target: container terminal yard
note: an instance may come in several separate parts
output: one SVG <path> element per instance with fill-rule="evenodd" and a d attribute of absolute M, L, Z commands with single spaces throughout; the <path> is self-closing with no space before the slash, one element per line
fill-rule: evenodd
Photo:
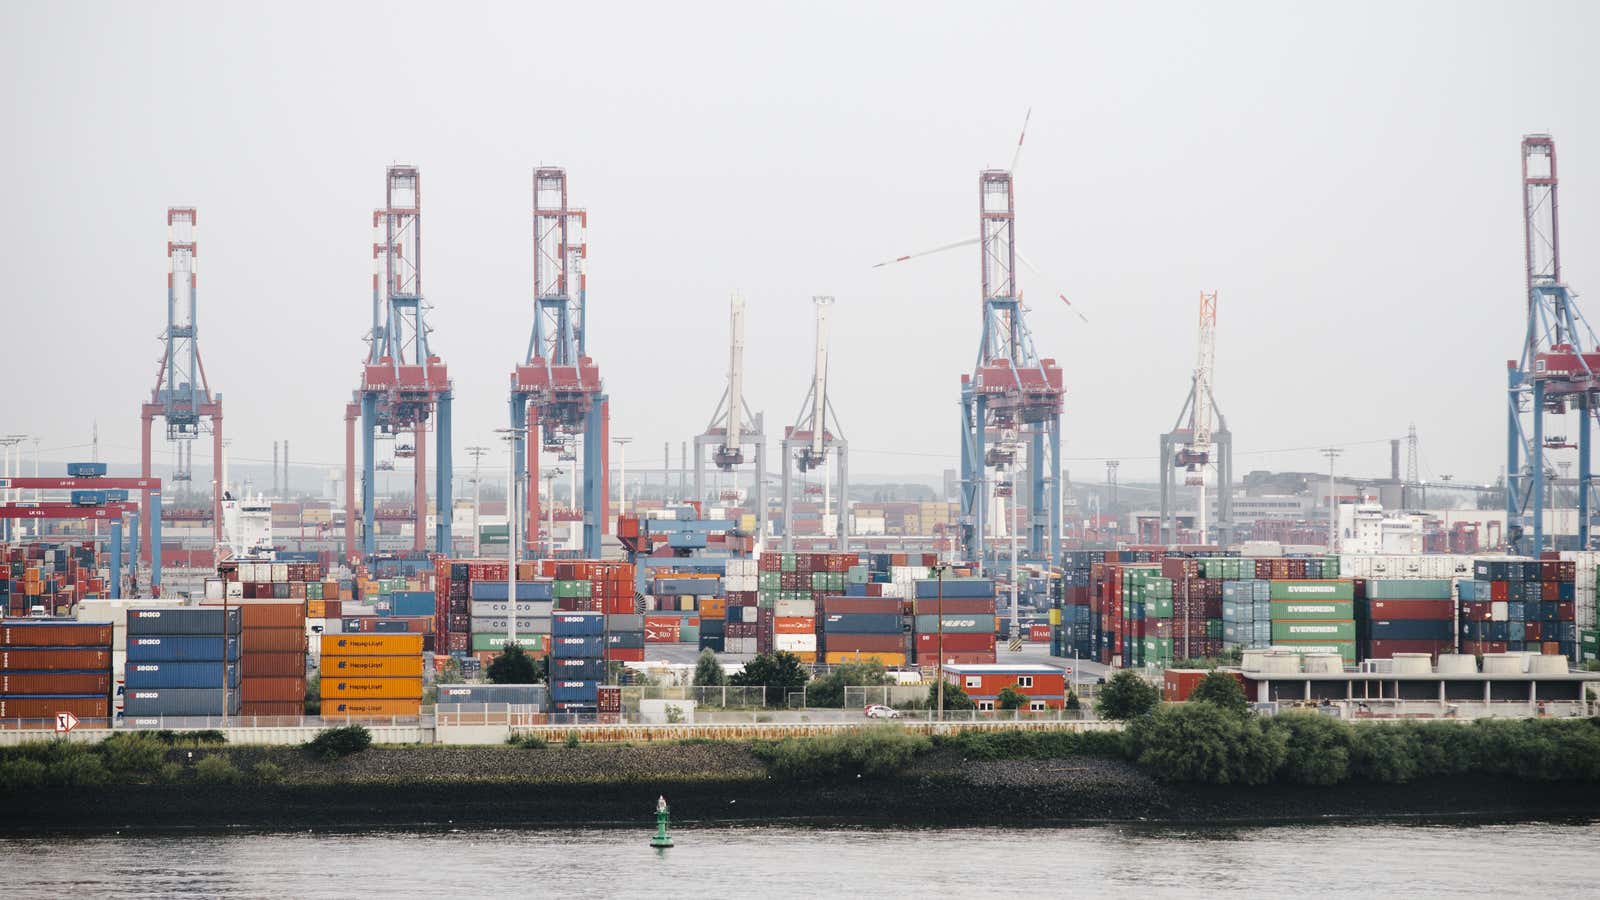
<path fill-rule="evenodd" d="M 331 722 L 363 721 L 419 740 L 502 740 L 516 729 L 587 726 L 600 736 L 633 726 L 804 728 L 861 724 L 865 716 L 1084 726 L 1096 694 L 1114 670 L 1134 670 L 1179 703 L 1209 667 L 1233 673 L 1262 712 L 1311 706 L 1347 719 L 1583 716 L 1595 712 L 1597 641 L 1591 422 L 1600 352 L 1561 273 L 1555 138 L 1531 133 L 1520 141 L 1527 336 L 1507 367 L 1506 466 L 1497 485 L 1421 481 L 1416 429 L 1391 440 L 1391 470 L 1380 478 L 1338 474 L 1338 447 L 1321 473 L 1235 472 L 1233 431 L 1212 388 L 1221 290 L 1198 290 L 1195 367 L 1174 427 L 1155 436 L 1161 477 L 1154 487 L 1118 483 L 1117 461 L 1108 461 L 1105 484 L 1070 483 L 1061 452 L 1069 372 L 1028 329 L 1012 171 L 979 171 L 977 234 L 934 251 L 972 253 L 978 264 L 977 362 L 949 381 L 960 464 L 941 485 L 853 483 L 829 363 L 834 296 L 814 296 L 813 369 L 793 418 L 769 418 L 746 391 L 746 316 L 761 314 L 736 292 L 728 305 L 726 382 L 699 388 L 718 398 L 704 430 L 663 446 L 659 467 L 628 465 L 604 378 L 605 334 L 589 331 L 587 212 L 564 167 L 532 170 L 533 306 L 525 352 L 509 362 L 505 425 L 459 468 L 450 371 L 426 314 L 422 171 L 406 164 L 385 168 L 372 222 L 371 324 L 344 410 L 343 470 L 295 468 L 288 438 L 274 444 L 271 470 L 230 470 L 221 391 L 206 378 L 197 208 L 166 209 L 167 298 L 163 350 L 152 387 L 127 399 L 142 427 L 140 470 L 122 475 L 95 458 L 25 475 L 26 420 L 8 422 L 0 529 L 7 578 L 0 579 L 0 732 L 15 741 L 40 732 L 224 727 L 271 741 Z M 513 645 L 543 667 L 537 684 L 489 684 L 491 667 Z M 883 671 L 818 705 L 808 681 L 869 662 Z M 800 671 L 781 690 L 739 676 L 776 659 Z M 961 713 L 927 708 L 944 683 L 973 701 Z M 209 446 L 211 484 L 197 485 L 192 450 Z M 914 252 L 879 264 L 887 276 L 927 253 Z M 714 656 L 716 676 L 694 671 L 702 653 Z M 326 428 L 337 428 L 338 404 L 329 396 Z"/>

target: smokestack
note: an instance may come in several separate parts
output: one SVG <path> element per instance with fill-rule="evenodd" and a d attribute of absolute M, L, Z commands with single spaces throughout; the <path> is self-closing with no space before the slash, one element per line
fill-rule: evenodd
<path fill-rule="evenodd" d="M 669 500 L 670 490 L 670 442 L 664 442 L 663 448 L 664 452 L 663 461 L 663 493 L 662 497 L 663 501 Z"/>
<path fill-rule="evenodd" d="M 678 498 L 680 502 L 687 497 L 688 449 L 688 442 L 682 442 L 680 452 L 680 474 Z"/>
<path fill-rule="evenodd" d="M 286 500 L 290 494 L 289 463 L 289 443 L 286 439 L 283 443 L 283 490 Z"/>
<path fill-rule="evenodd" d="M 1400 449 L 1401 441 L 1398 439 L 1391 439 L 1391 481 L 1397 483 L 1401 483 L 1401 453 Z"/>
<path fill-rule="evenodd" d="M 279 474 L 279 442 L 274 441 L 273 446 L 272 493 L 274 497 L 278 496 L 279 490 L 278 476 Z"/>

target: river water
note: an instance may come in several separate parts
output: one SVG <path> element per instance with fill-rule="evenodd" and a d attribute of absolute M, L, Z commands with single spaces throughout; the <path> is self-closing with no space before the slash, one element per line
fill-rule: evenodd
<path fill-rule="evenodd" d="M 344 898 L 360 894 L 429 899 L 504 896 L 643 897 L 973 897 L 987 894 L 1031 897 L 1068 893 L 1143 897 L 1229 894 L 1236 897 L 1455 896 L 1469 893 L 1553 897 L 1594 895 L 1594 866 L 1600 859 L 1600 824 L 1335 824 L 1238 828 L 1108 826 L 1025 829 L 833 829 L 782 827 L 679 828 L 671 851 L 648 848 L 650 827 L 638 830 L 502 830 L 69 837 L 0 840 L 0 895 L 7 899 L 103 897 Z"/>

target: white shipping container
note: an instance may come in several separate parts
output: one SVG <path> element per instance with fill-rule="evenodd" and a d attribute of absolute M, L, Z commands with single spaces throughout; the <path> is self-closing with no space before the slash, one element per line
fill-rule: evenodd
<path fill-rule="evenodd" d="M 814 600 L 780 600 L 775 602 L 773 614 L 777 617 L 814 617 L 816 613 L 816 605 Z"/>
<path fill-rule="evenodd" d="M 286 582 L 289 580 L 288 575 L 288 565 L 285 563 L 271 563 L 271 581 L 276 582 Z"/>
<path fill-rule="evenodd" d="M 225 594 L 227 599 L 243 600 L 243 582 L 232 581 L 225 584 Z"/>
<path fill-rule="evenodd" d="M 1509 621 L 1509 606 L 1508 601 L 1491 601 L 1491 621 Z"/>
<path fill-rule="evenodd" d="M 757 607 L 746 606 L 738 608 L 741 610 L 741 623 L 757 623 L 759 615 Z"/>
<path fill-rule="evenodd" d="M 206 578 L 204 584 L 204 599 L 211 600 L 221 601 L 224 597 L 224 582 L 219 578 Z"/>
<path fill-rule="evenodd" d="M 779 634 L 774 636 L 774 649 L 779 651 L 798 652 L 815 652 L 817 648 L 816 634 Z"/>

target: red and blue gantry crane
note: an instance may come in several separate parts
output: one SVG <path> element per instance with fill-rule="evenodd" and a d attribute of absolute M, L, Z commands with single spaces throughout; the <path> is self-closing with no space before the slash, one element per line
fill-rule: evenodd
<path fill-rule="evenodd" d="M 1521 144 L 1525 251 L 1526 327 L 1520 358 L 1508 361 L 1508 418 L 1506 478 L 1507 544 L 1512 553 L 1535 555 L 1546 549 L 1544 531 L 1546 478 L 1555 474 L 1547 451 L 1576 449 L 1578 454 L 1577 502 L 1578 547 L 1588 548 L 1591 529 L 1591 422 L 1600 392 L 1600 358 L 1594 333 L 1583 318 L 1562 275 L 1559 237 L 1558 188 L 1555 143 L 1549 134 L 1525 135 Z M 1547 432 L 1546 416 L 1562 416 L 1570 411 L 1578 414 L 1576 446 L 1565 436 Z"/>
<path fill-rule="evenodd" d="M 163 335 L 164 351 L 149 401 L 141 405 L 141 480 L 152 483 L 152 424 L 157 415 L 165 421 L 167 441 L 178 443 L 180 454 L 205 432 L 211 435 L 213 456 L 212 473 L 213 499 L 211 513 L 214 541 L 222 541 L 222 493 L 223 415 L 221 394 L 212 392 L 207 381 L 198 341 L 197 312 L 197 219 L 194 207 L 170 207 L 167 212 L 168 241 L 167 326 Z M 140 538 L 139 558 L 157 574 L 160 568 L 159 515 L 147 518 L 147 526 Z M 143 509 L 159 509 L 159 487 L 144 487 Z M 187 470 L 180 464 L 177 476 L 187 478 Z M 152 574 L 153 583 L 159 584 L 159 575 Z"/>
<path fill-rule="evenodd" d="M 428 503 L 426 437 L 431 425 L 436 440 L 436 552 L 451 553 L 452 492 L 451 423 L 452 386 L 445 363 L 431 350 L 421 272 L 420 174 L 415 166 L 395 165 L 386 170 L 384 207 L 374 212 L 372 324 L 368 337 L 370 348 L 359 386 L 346 408 L 346 557 L 352 561 L 369 557 L 376 551 L 375 510 L 375 441 L 380 435 L 389 439 L 410 434 L 414 456 L 414 551 L 426 551 Z M 358 422 L 361 438 L 361 545 L 358 553 L 355 532 L 355 450 Z"/>
<path fill-rule="evenodd" d="M 569 206 L 566 170 L 558 167 L 538 167 L 533 172 L 533 241 L 534 323 L 523 361 L 511 372 L 509 403 L 513 459 L 526 459 L 515 480 L 522 499 L 514 497 L 508 508 L 525 511 L 522 556 L 532 558 L 540 554 L 538 485 L 541 453 L 568 454 L 577 462 L 577 443 L 582 445 L 582 558 L 600 558 L 602 536 L 608 529 L 609 407 L 597 363 L 587 353 L 586 239 L 587 211 Z M 553 556 L 554 533 L 542 553 Z"/>

